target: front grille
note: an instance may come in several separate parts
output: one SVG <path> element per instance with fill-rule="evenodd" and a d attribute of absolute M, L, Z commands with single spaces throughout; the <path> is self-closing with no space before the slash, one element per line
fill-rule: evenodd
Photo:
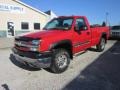
<path fill-rule="evenodd" d="M 21 36 L 23 37 L 16 37 L 15 40 L 15 47 L 20 50 L 27 51 L 31 50 L 30 49 L 30 48 L 35 47 L 37 48 L 39 46 L 33 45 L 31 41 L 34 40 L 38 40 L 38 38 L 33 38 L 27 37 Z"/>
<path fill-rule="evenodd" d="M 112 36 L 120 36 L 120 32 L 112 32 Z"/>
<path fill-rule="evenodd" d="M 19 46 L 15 44 L 15 48 L 20 49 L 18 50 L 29 51 L 29 48 L 28 47 L 20 46 Z"/>
<path fill-rule="evenodd" d="M 20 50 L 27 51 L 30 49 L 24 45 L 28 45 L 30 41 L 34 40 L 33 39 L 28 37 L 22 37 L 24 36 L 20 37 L 16 37 L 15 40 L 15 47 Z"/>

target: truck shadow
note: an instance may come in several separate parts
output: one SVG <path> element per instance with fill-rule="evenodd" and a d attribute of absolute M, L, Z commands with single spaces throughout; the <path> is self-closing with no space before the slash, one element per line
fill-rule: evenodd
<path fill-rule="evenodd" d="M 99 52 L 95 49 L 97 48 L 92 48 L 92 47 L 87 50 L 97 52 Z"/>
<path fill-rule="evenodd" d="M 115 40 L 120 41 L 120 38 L 109 38 L 109 40 L 113 40 L 114 41 Z"/>
<path fill-rule="evenodd" d="M 63 90 L 120 90 L 120 41 L 119 41 L 115 43 L 112 47 L 97 58 L 94 62 L 89 65 L 81 72 L 80 73 L 80 74 L 64 87 Z"/>
<path fill-rule="evenodd" d="M 9 58 L 12 63 L 20 68 L 30 71 L 38 71 L 42 69 L 30 67 L 28 64 L 24 64 L 16 60 L 14 56 L 13 56 L 11 53 Z"/>

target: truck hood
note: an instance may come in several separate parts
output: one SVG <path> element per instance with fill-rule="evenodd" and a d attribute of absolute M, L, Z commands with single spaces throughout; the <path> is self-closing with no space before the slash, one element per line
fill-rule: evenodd
<path fill-rule="evenodd" d="M 44 30 L 42 31 L 31 33 L 24 35 L 23 34 L 24 37 L 37 38 L 47 38 L 53 36 L 51 37 L 55 36 L 53 37 L 60 35 L 64 33 L 66 31 L 60 30 Z"/>

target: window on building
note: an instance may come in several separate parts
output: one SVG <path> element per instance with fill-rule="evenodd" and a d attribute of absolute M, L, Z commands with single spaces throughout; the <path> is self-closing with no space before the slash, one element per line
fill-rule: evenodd
<path fill-rule="evenodd" d="M 21 29 L 29 29 L 29 25 L 28 22 L 22 22 L 21 25 Z"/>
<path fill-rule="evenodd" d="M 36 30 L 40 29 L 40 23 L 34 23 L 34 29 Z"/>

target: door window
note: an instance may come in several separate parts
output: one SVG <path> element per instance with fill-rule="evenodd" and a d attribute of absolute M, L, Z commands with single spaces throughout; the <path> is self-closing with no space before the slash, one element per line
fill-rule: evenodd
<path fill-rule="evenodd" d="M 86 27 L 85 20 L 82 18 L 78 18 L 80 19 L 76 19 L 76 25 L 79 30 L 81 30 L 82 27 L 83 30 L 87 30 L 87 26 Z M 86 28 L 84 28 L 85 26 Z"/>

